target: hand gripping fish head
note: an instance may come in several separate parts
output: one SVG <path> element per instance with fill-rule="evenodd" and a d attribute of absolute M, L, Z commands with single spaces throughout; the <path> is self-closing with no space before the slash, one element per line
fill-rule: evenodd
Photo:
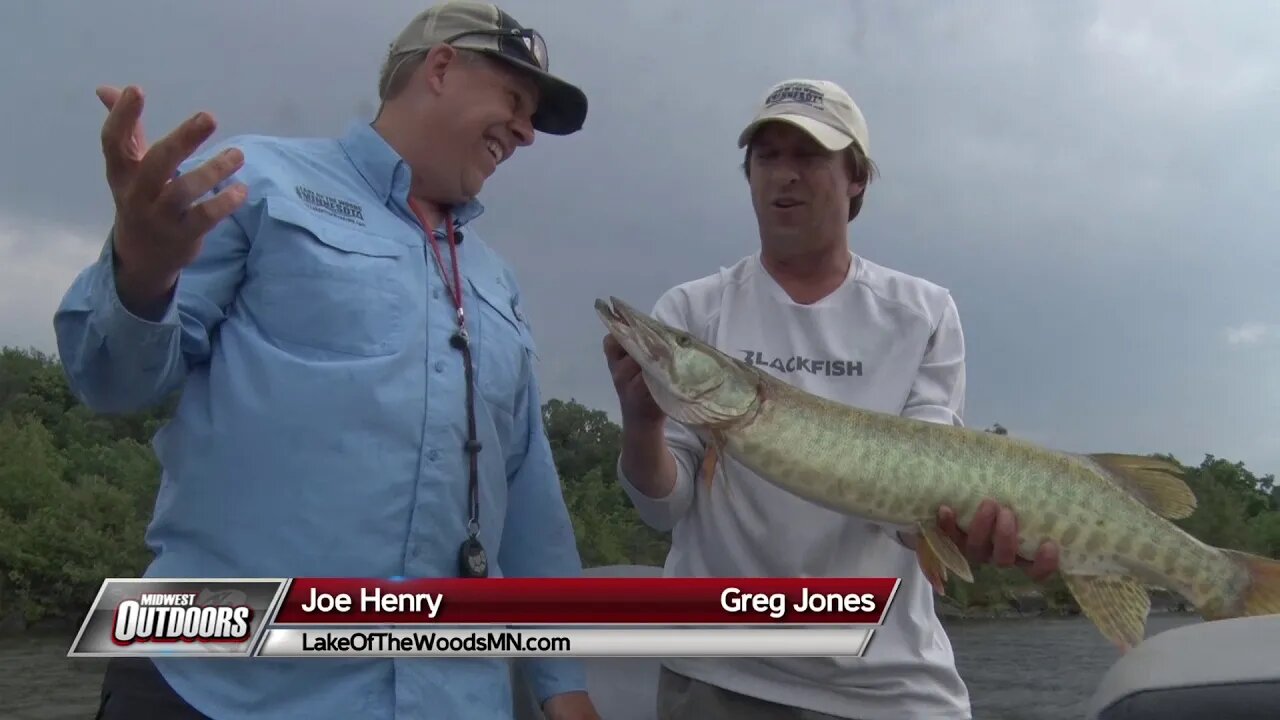
<path fill-rule="evenodd" d="M 616 297 L 609 301 L 597 300 L 594 306 L 608 330 L 642 369 L 646 384 L 660 408 L 671 418 L 694 427 L 715 430 L 748 419 L 759 408 L 761 383 L 757 371 L 711 347 L 688 333 L 659 322 L 648 315 L 637 311 Z"/>

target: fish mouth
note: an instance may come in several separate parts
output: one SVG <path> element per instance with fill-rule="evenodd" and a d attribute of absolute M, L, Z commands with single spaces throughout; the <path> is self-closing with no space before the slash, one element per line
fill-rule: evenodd
<path fill-rule="evenodd" d="M 681 382 L 676 365 L 677 354 L 685 347 L 697 342 L 685 332 L 667 326 L 652 316 L 637 311 L 618 298 L 612 296 L 608 301 L 596 299 L 595 309 L 610 332 L 641 368 L 644 380 L 658 405 L 672 419 L 693 425 L 721 424 L 739 417 L 751 408 L 721 407 L 714 397 L 730 380 L 733 372 L 724 372 L 690 388 Z"/>
<path fill-rule="evenodd" d="M 631 357 L 637 361 L 644 369 L 652 371 L 657 370 L 656 366 L 671 362 L 673 355 L 669 340 L 647 317 L 616 297 L 610 297 L 608 301 L 597 299 L 594 304 L 596 310 L 608 330 L 619 342 Z"/>
<path fill-rule="evenodd" d="M 629 323 L 617 308 L 625 306 L 625 304 L 615 298 L 608 300 L 597 298 L 594 302 L 594 308 L 604 321 L 607 327 L 612 331 L 614 325 L 625 325 Z"/>
<path fill-rule="evenodd" d="M 614 300 L 619 303 L 616 305 L 604 299 L 595 299 L 594 307 L 608 331 L 613 334 L 621 340 L 621 335 L 628 333 L 631 326 L 630 320 L 618 309 L 626 305 Z"/>

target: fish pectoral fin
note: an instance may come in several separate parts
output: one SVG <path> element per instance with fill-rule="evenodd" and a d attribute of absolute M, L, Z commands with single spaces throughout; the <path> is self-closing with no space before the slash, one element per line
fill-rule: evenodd
<path fill-rule="evenodd" d="M 701 476 L 709 488 L 714 482 L 717 475 L 724 483 L 728 479 L 726 466 L 723 460 L 725 452 L 724 448 L 727 441 L 722 432 L 712 429 L 707 432 L 709 438 L 704 446 L 704 454 L 701 469 Z"/>
<path fill-rule="evenodd" d="M 1134 578 L 1116 575 L 1077 575 L 1062 573 L 1063 578 L 1067 587 L 1084 613 L 1107 639 L 1124 652 L 1137 646 L 1145 637 L 1146 620 L 1151 606 L 1150 596 L 1144 586 Z"/>
<path fill-rule="evenodd" d="M 1167 519 L 1183 519 L 1190 516 L 1197 507 L 1197 499 L 1194 493 L 1181 477 L 1182 469 L 1175 463 L 1160 458 L 1140 455 L 1108 453 L 1097 453 L 1086 456 L 1103 469 L 1111 480 L 1134 496 L 1153 511 Z"/>
<path fill-rule="evenodd" d="M 713 444 L 708 444 L 705 449 L 702 466 L 702 479 L 708 486 L 712 485 L 717 470 L 719 465 L 718 460 L 719 451 L 717 445 Z"/>
<path fill-rule="evenodd" d="M 918 522 L 917 527 L 921 539 L 917 544 L 917 551 L 922 568 L 942 568 L 943 572 L 938 577 L 945 582 L 947 569 L 970 584 L 975 581 L 968 561 L 952 539 L 943 533 L 934 520 Z"/>

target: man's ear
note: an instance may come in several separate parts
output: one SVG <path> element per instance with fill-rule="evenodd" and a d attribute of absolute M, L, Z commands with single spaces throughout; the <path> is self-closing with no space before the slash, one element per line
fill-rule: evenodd
<path fill-rule="evenodd" d="M 444 92 L 445 77 L 447 73 L 460 59 L 458 51 L 450 46 L 441 44 L 432 48 L 415 72 L 414 82 L 421 82 L 434 94 L 440 94 Z"/>
<path fill-rule="evenodd" d="M 864 181 L 854 181 L 849 184 L 848 189 L 848 195 L 851 200 L 860 196 L 865 189 L 867 183 Z"/>

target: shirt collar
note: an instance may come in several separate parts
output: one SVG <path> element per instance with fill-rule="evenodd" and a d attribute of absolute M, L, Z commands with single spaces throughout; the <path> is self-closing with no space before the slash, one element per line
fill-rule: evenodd
<path fill-rule="evenodd" d="M 393 200 L 404 212 L 409 212 L 407 201 L 411 172 L 409 166 L 403 159 L 369 123 L 355 122 L 340 139 L 340 144 L 350 161 L 384 205 Z M 485 209 L 478 199 L 474 198 L 464 203 L 450 208 L 454 218 L 454 227 L 460 227 L 480 216 Z"/>

